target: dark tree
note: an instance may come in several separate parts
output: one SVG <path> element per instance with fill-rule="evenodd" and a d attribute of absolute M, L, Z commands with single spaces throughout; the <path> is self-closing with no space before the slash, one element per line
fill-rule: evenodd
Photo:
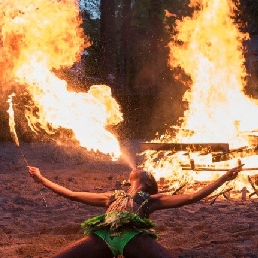
<path fill-rule="evenodd" d="M 164 53 L 164 46 L 163 42 L 164 34 L 164 26 L 163 22 L 164 16 L 164 8 L 163 10 L 162 0 L 151 0 L 150 5 L 148 17 L 149 21 L 149 28 L 148 32 L 149 40 L 149 51 L 151 59 L 149 64 L 151 73 L 150 72 L 151 80 L 151 87 L 153 88 L 157 87 L 160 81 L 160 77 L 167 62 L 167 57 Z"/>
<path fill-rule="evenodd" d="M 132 43 L 131 34 L 131 0 L 124 0 L 122 5 L 121 26 L 120 48 L 119 59 L 118 64 L 118 68 L 121 85 L 123 85 L 123 91 L 128 92 L 130 80 L 130 68 L 131 46 L 131 41 Z"/>
<path fill-rule="evenodd" d="M 101 73 L 101 77 L 107 80 L 112 77 L 116 75 L 115 64 L 116 49 L 115 38 L 115 31 L 116 27 L 115 18 L 115 0 L 101 0 L 100 5 L 100 10 L 101 14 L 100 19 L 100 61 Z"/>
<path fill-rule="evenodd" d="M 239 23 L 241 30 L 247 32 L 251 35 L 253 35 L 258 34 L 258 1 L 256 0 L 235 0 L 237 8 L 236 13 L 236 18 L 235 16 L 236 21 Z"/>
<path fill-rule="evenodd" d="M 163 0 L 148 0 L 150 1 L 136 2 L 134 6 L 134 13 L 132 41 L 134 57 L 134 79 L 132 83 L 137 93 L 148 94 L 156 91 L 159 83 L 159 77 L 167 63 L 167 56 L 163 56 L 164 44 L 163 38 L 164 28 L 163 22 L 164 18 Z"/>

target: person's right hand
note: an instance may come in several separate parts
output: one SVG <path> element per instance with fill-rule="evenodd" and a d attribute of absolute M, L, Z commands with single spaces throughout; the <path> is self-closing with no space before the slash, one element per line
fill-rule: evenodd
<path fill-rule="evenodd" d="M 233 168 L 228 171 L 227 172 L 225 175 L 227 181 L 229 181 L 234 179 L 239 175 L 237 174 L 241 171 L 244 164 L 241 165 Z"/>
<path fill-rule="evenodd" d="M 41 173 L 40 172 L 39 168 L 35 167 L 27 166 L 28 167 L 28 171 L 30 175 L 36 182 L 40 182 L 40 180 L 42 177 Z"/>

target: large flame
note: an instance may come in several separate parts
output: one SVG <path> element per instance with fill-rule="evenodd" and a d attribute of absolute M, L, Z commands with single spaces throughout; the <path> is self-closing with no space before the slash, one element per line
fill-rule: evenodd
<path fill-rule="evenodd" d="M 189 90 L 185 93 L 184 98 L 189 104 L 189 109 L 185 111 L 182 127 L 189 130 L 194 133 L 187 139 L 185 136 L 177 135 L 177 141 L 204 142 L 225 142 L 229 143 L 231 148 L 249 145 L 247 139 L 238 132 L 250 131 L 258 128 L 258 120 L 254 120 L 249 114 L 258 112 L 257 102 L 247 97 L 244 93 L 245 78 L 246 74 L 242 43 L 247 36 L 239 31 L 237 26 L 232 18 L 234 14 L 233 11 L 235 7 L 231 1 L 225 0 L 218 1 L 214 0 L 208 0 L 196 1 L 192 0 L 190 4 L 194 8 L 198 7 L 192 17 L 187 17 L 182 20 L 177 22 L 177 33 L 174 40 L 181 42 L 177 46 L 171 42 L 171 57 L 170 64 L 173 66 L 179 66 L 183 68 L 186 73 L 190 75 L 192 82 Z"/>
<path fill-rule="evenodd" d="M 176 26 L 177 33 L 169 45 L 171 52 L 170 65 L 174 67 L 181 67 L 191 78 L 191 84 L 184 95 L 184 100 L 188 102 L 188 109 L 185 111 L 183 121 L 176 136 L 163 135 L 158 141 L 164 142 L 169 141 L 187 143 L 229 143 L 231 149 L 250 145 L 249 141 L 244 132 L 258 130 L 258 120 L 251 115 L 258 112 L 257 101 L 246 96 L 244 90 L 246 74 L 242 43 L 249 36 L 240 32 L 233 19 L 235 7 L 231 0 L 191 0 L 190 5 L 194 10 L 193 15 L 177 21 Z M 239 157 L 215 164 L 212 161 L 212 155 L 200 153 L 164 151 L 165 152 L 145 151 L 142 155 L 146 156 L 142 166 L 153 173 L 157 179 L 163 177 L 172 180 L 174 188 L 186 181 L 189 185 L 195 181 L 208 181 L 216 178 L 230 168 L 239 165 Z M 239 174 L 239 180 L 232 182 L 236 190 L 248 185 L 247 175 L 258 172 L 244 171 Z M 240 160 L 248 168 L 257 168 L 258 160 L 257 155 L 250 155 Z M 189 168 L 183 171 L 183 167 L 189 165 L 191 159 L 197 164 L 206 166 L 207 171 L 200 171 Z"/>
<path fill-rule="evenodd" d="M 27 107 L 26 116 L 31 127 L 36 133 L 39 128 L 49 133 L 53 133 L 57 128 L 66 128 L 72 130 L 75 137 L 83 147 L 108 154 L 115 158 L 120 157 L 120 148 L 119 143 L 115 136 L 105 128 L 110 125 L 115 125 L 123 120 L 119 105 L 112 96 L 110 88 L 105 85 L 93 85 L 87 93 L 81 93 L 68 91 L 66 81 L 60 79 L 52 71 L 58 69 L 72 66 L 75 62 L 80 60 L 81 55 L 85 48 L 90 45 L 89 40 L 83 32 L 78 2 L 74 0 L 13 0 L 11 1 L 1 1 L 0 6 L 1 47 L 0 52 L 1 59 L 0 63 L 4 72 L 1 76 L 1 80 L 10 81 L 14 80 L 20 84 L 25 86 L 32 98 L 34 106 Z M 35 107 L 37 111 L 35 116 Z"/>

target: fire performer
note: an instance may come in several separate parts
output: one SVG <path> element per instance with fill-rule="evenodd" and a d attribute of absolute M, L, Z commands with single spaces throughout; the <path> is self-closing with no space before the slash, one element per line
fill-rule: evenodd
<path fill-rule="evenodd" d="M 132 170 L 129 176 L 130 187 L 127 192 L 120 190 L 116 190 L 113 192 L 100 193 L 86 192 L 78 192 L 72 191 L 49 180 L 43 176 L 38 168 L 29 166 L 28 167 L 29 174 L 33 177 L 35 181 L 43 185 L 57 194 L 74 201 L 80 202 L 88 205 L 107 208 L 106 213 L 85 221 L 81 224 L 86 236 L 80 240 L 67 247 L 63 250 L 54 256 L 54 258 L 102 258 L 115 257 L 122 255 L 128 258 L 144 257 L 149 258 L 169 258 L 174 257 L 168 250 L 155 241 L 157 237 L 153 228 L 155 224 L 149 219 L 149 215 L 155 211 L 163 209 L 176 208 L 195 203 L 206 197 L 226 182 L 235 179 L 242 166 L 232 168 L 219 178 L 195 193 L 178 195 L 170 195 L 158 193 L 158 185 L 152 174 L 139 169 Z"/>

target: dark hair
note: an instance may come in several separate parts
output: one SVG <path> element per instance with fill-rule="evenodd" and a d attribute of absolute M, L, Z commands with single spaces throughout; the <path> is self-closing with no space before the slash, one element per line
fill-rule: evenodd
<path fill-rule="evenodd" d="M 148 186 L 148 190 L 149 194 L 157 194 L 158 192 L 158 185 L 156 180 L 152 174 L 150 173 L 148 173 L 148 176 L 150 181 L 150 185 Z"/>

